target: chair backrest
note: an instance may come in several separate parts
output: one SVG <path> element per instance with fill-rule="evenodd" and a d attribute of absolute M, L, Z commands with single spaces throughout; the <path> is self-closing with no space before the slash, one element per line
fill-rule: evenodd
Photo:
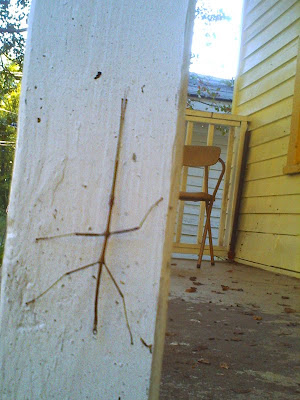
<path fill-rule="evenodd" d="M 183 166 L 192 167 L 205 167 L 203 184 L 202 189 L 203 192 L 208 193 L 208 180 L 209 166 L 215 165 L 217 162 L 221 162 L 222 169 L 218 180 L 213 193 L 213 200 L 215 197 L 217 192 L 224 174 L 225 172 L 225 163 L 220 157 L 221 152 L 221 148 L 214 146 L 196 146 L 186 145 L 184 147 L 183 162 Z"/>
<path fill-rule="evenodd" d="M 215 165 L 218 161 L 220 156 L 221 150 L 219 147 L 213 146 L 194 146 L 186 145 L 185 147 L 184 145 L 183 164 L 184 166 L 195 167 L 201 167 Z"/>

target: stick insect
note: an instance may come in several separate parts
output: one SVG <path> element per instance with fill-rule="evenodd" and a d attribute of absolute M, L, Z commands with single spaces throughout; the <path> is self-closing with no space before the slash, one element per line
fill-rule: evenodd
<path fill-rule="evenodd" d="M 44 237 L 40 237 L 36 238 L 36 242 L 70 236 L 99 237 L 104 237 L 104 239 L 99 259 L 95 262 L 88 264 L 67 272 L 58 278 L 55 282 L 39 295 L 26 303 L 26 305 L 34 303 L 47 293 L 65 277 L 82 270 L 84 270 L 98 264 L 98 269 L 96 281 L 96 288 L 94 302 L 94 312 L 93 333 L 97 335 L 98 317 L 98 308 L 100 284 L 103 268 L 104 267 L 117 290 L 122 300 L 126 324 L 130 337 L 131 344 L 133 345 L 133 337 L 128 318 L 124 294 L 123 293 L 106 263 L 105 256 L 110 236 L 115 235 L 132 232 L 141 229 L 144 223 L 151 212 L 163 199 L 162 197 L 151 206 L 141 221 L 140 224 L 132 228 L 114 231 L 110 231 L 111 222 L 115 197 L 115 191 L 119 166 L 120 154 L 124 125 L 125 115 L 127 104 L 127 99 L 126 97 L 121 100 L 121 109 L 118 140 L 117 145 L 115 158 L 113 178 L 109 200 L 109 208 L 105 231 L 101 233 L 86 233 L 76 232 Z"/>

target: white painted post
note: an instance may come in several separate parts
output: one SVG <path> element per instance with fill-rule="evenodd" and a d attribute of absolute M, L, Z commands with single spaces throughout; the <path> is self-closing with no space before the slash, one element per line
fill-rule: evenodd
<path fill-rule="evenodd" d="M 194 1 L 150 0 L 139 2 L 135 0 L 33 0 L 23 79 L 18 140 L 9 210 L 8 229 L 2 277 L 1 311 L 1 400 L 73 399 L 130 400 L 157 399 L 163 347 L 168 287 L 168 262 L 172 247 L 173 229 L 179 184 L 180 159 L 184 138 L 184 114 Z M 98 335 L 93 335 L 93 310 L 97 265 L 64 278 L 33 304 L 26 306 L 26 302 L 39 295 L 64 273 L 98 260 L 103 238 L 78 237 L 74 236 L 36 242 L 37 237 L 73 232 L 102 232 L 105 228 L 119 127 L 121 100 L 124 96 L 128 99 L 112 220 L 112 230 L 120 230 L 137 225 L 151 205 L 162 196 L 163 200 L 150 214 L 141 230 L 111 237 L 106 254 L 106 262 L 124 294 L 134 342 L 131 346 L 121 299 L 107 272 L 103 271 L 100 290 Z"/>

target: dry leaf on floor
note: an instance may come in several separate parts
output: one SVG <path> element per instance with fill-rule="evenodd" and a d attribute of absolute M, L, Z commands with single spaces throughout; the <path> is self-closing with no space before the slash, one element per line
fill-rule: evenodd
<path fill-rule="evenodd" d="M 185 275 L 179 274 L 176 276 L 183 278 L 185 278 Z"/>
<path fill-rule="evenodd" d="M 290 299 L 290 297 L 288 296 L 281 296 L 282 299 Z"/>
<path fill-rule="evenodd" d="M 296 313 L 296 310 L 293 309 L 289 307 L 285 307 L 287 308 L 284 308 L 284 311 L 287 313 Z"/>
<path fill-rule="evenodd" d="M 233 337 L 229 340 L 234 341 L 236 341 L 237 342 L 242 340 L 238 337 Z"/>
<path fill-rule="evenodd" d="M 196 361 L 199 363 L 210 365 L 212 363 L 208 360 L 203 358 L 200 358 L 200 359 Z"/>
<path fill-rule="evenodd" d="M 221 285 L 223 291 L 226 291 L 230 289 L 230 287 L 225 285 Z"/>
<path fill-rule="evenodd" d="M 193 293 L 197 291 L 197 288 L 195 287 L 191 287 L 187 289 L 184 291 L 188 293 Z"/>
<path fill-rule="evenodd" d="M 245 291 L 241 288 L 230 288 L 230 290 L 242 292 L 243 291 Z"/>
<path fill-rule="evenodd" d="M 292 345 L 288 343 L 286 343 L 280 342 L 279 344 L 285 347 L 290 348 L 292 347 Z"/>
<path fill-rule="evenodd" d="M 227 363 L 225 362 L 221 362 L 220 365 L 221 368 L 225 369 L 229 369 L 229 367 Z"/>
<path fill-rule="evenodd" d="M 192 352 L 196 352 L 206 350 L 208 349 L 208 346 L 204 345 L 198 345 L 197 347 L 192 350 Z"/>
<path fill-rule="evenodd" d="M 196 281 L 197 279 L 197 277 L 190 277 L 189 279 L 192 281 Z"/>
<path fill-rule="evenodd" d="M 262 320 L 262 317 L 258 316 L 253 316 L 253 319 L 258 321 Z"/>
<path fill-rule="evenodd" d="M 251 392 L 251 390 L 249 389 L 243 389 L 235 388 L 233 389 L 232 390 L 232 391 L 238 394 L 246 394 Z"/>
<path fill-rule="evenodd" d="M 199 282 L 193 282 L 193 284 L 197 286 L 204 285 L 203 283 Z"/>
<path fill-rule="evenodd" d="M 172 342 L 168 345 L 173 346 L 190 346 L 190 344 L 185 342 L 179 342 L 176 341 Z"/>
<path fill-rule="evenodd" d="M 285 325 L 288 326 L 295 327 L 299 325 L 297 322 L 290 322 Z"/>

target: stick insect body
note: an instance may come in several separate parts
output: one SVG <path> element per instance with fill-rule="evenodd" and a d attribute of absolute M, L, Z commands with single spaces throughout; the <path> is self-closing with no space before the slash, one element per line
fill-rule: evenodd
<path fill-rule="evenodd" d="M 49 291 L 60 281 L 65 277 L 74 273 L 88 268 L 98 264 L 98 270 L 96 280 L 96 287 L 94 303 L 94 312 L 93 333 L 97 335 L 98 317 L 98 308 L 100 284 L 103 268 L 104 267 L 116 288 L 119 294 L 122 299 L 126 324 L 130 337 L 131 344 L 133 344 L 133 337 L 129 323 L 124 295 L 106 263 L 105 256 L 110 236 L 120 234 L 127 233 L 139 230 L 142 226 L 150 213 L 163 199 L 162 197 L 151 206 L 138 226 L 122 230 L 110 231 L 110 228 L 112 216 L 115 197 L 115 191 L 119 164 L 120 152 L 122 140 L 124 125 L 125 114 L 127 105 L 127 99 L 122 98 L 121 105 L 121 110 L 118 141 L 115 159 L 113 179 L 112 184 L 109 201 L 109 208 L 105 231 L 101 233 L 83 233 L 77 232 L 45 237 L 36 238 L 37 241 L 53 239 L 70 236 L 104 237 L 100 257 L 96 262 L 82 266 L 78 268 L 65 273 L 43 292 L 39 295 L 26 303 L 28 305 L 33 303 L 44 295 Z"/>

